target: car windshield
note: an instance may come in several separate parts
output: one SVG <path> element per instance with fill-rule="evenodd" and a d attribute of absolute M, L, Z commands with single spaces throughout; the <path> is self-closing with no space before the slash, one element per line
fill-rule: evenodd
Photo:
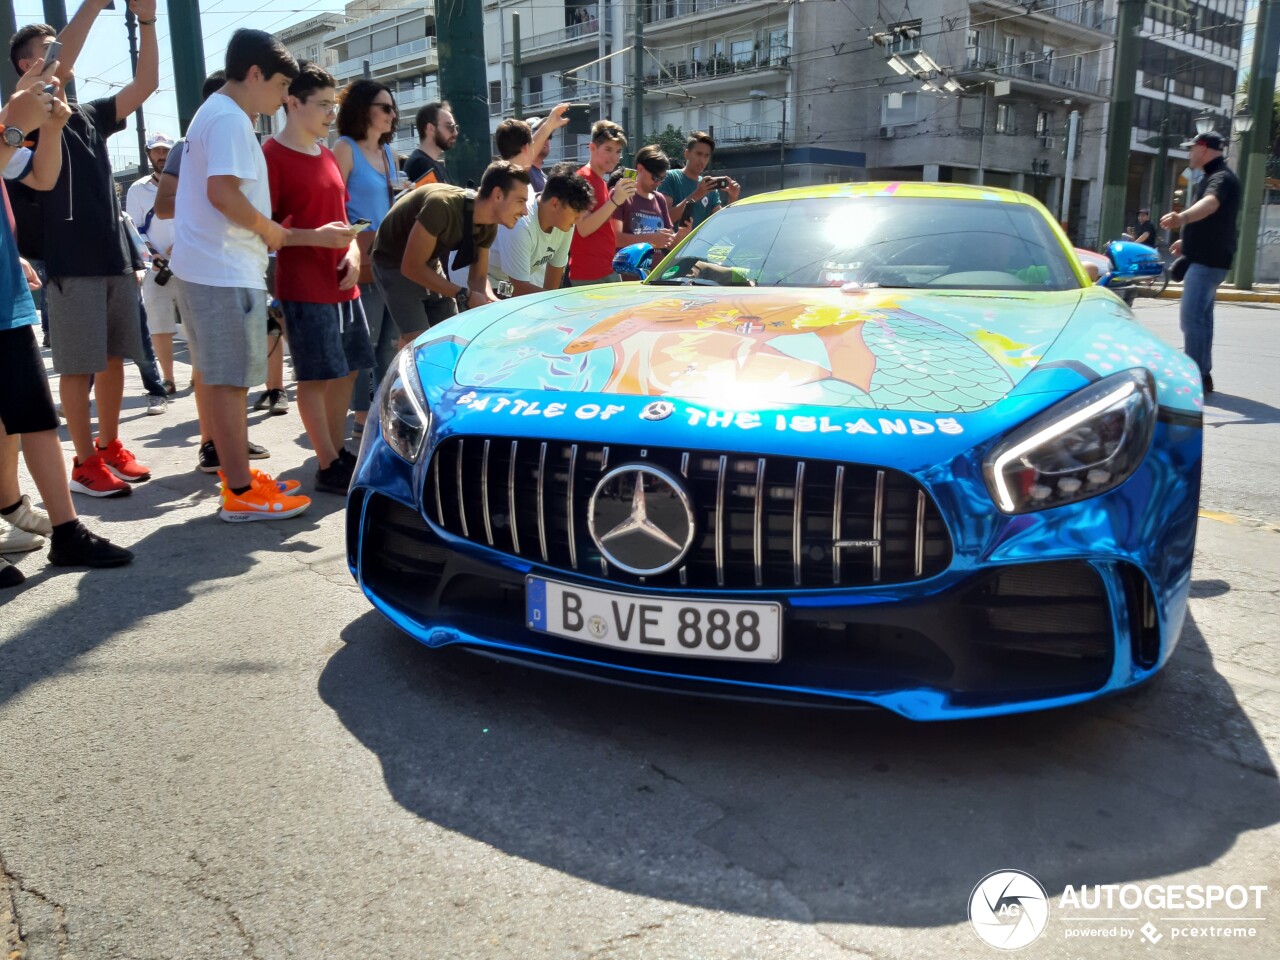
<path fill-rule="evenodd" d="M 838 287 L 849 283 L 883 287 L 1041 291 L 1075 289 L 1080 283 L 1043 213 L 1028 205 L 992 200 L 876 196 L 782 200 L 728 207 L 708 219 L 648 280 L 655 284 L 700 284 L 793 287 Z"/>

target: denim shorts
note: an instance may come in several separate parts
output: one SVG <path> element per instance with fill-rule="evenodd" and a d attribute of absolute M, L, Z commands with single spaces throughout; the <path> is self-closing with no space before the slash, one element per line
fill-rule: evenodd
<path fill-rule="evenodd" d="M 337 304 L 326 304 L 291 301 L 281 301 L 288 342 L 296 379 L 300 381 L 317 381 L 341 379 L 353 372 L 374 366 L 374 354 L 360 298 Z"/>

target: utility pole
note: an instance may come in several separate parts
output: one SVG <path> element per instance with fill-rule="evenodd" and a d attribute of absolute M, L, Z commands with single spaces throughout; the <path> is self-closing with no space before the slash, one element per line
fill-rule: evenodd
<path fill-rule="evenodd" d="M 521 21 L 519 12 L 512 12 L 512 19 L 513 50 L 512 57 L 512 115 L 518 119 L 523 119 L 522 74 L 522 53 L 520 27 Z"/>
<path fill-rule="evenodd" d="M 179 133 L 184 136 L 191 121 L 200 105 L 202 88 L 205 77 L 205 58 L 198 0 L 167 0 L 169 16 L 169 28 L 179 121 Z"/>
<path fill-rule="evenodd" d="M 436 27 L 441 99 L 451 102 L 456 123 L 462 132 L 449 156 L 449 167 L 452 178 L 459 183 L 478 183 L 491 157 L 490 144 L 483 13 L 482 4 L 469 0 L 436 0 Z"/>
<path fill-rule="evenodd" d="M 1133 106 L 1144 0 L 1119 0 L 1112 96 L 1109 112 L 1099 235 L 1100 244 L 1123 233 L 1127 186 L 1131 132 L 1133 128 Z"/>
<path fill-rule="evenodd" d="M 1069 117 L 1067 141 L 1060 222 L 1064 230 L 1070 235 L 1070 209 L 1074 172 L 1074 167 L 1080 115 L 1078 110 L 1073 110 Z"/>
<path fill-rule="evenodd" d="M 627 131 L 635 138 L 631 141 L 638 145 L 643 144 L 644 138 L 644 5 L 636 2 L 633 53 L 633 90 L 632 95 L 633 105 L 631 121 L 634 131 Z M 638 146 L 632 150 L 633 155 Z"/>
<path fill-rule="evenodd" d="M 145 176 L 150 169 L 149 158 L 146 149 L 146 133 L 143 109 L 140 104 L 135 113 L 135 124 L 139 159 L 138 164 L 139 177 Z M 138 57 L 138 45 L 137 22 L 134 12 L 126 7 L 125 20 L 129 43 L 129 48 L 132 74 L 136 77 Z"/>
<path fill-rule="evenodd" d="M 1280 49 L 1280 11 L 1277 7 L 1277 0 L 1260 0 L 1247 97 L 1247 106 L 1254 119 L 1251 128 L 1243 134 L 1241 141 L 1242 152 L 1238 172 L 1242 186 L 1239 242 L 1235 262 L 1235 284 L 1238 289 L 1252 290 L 1258 237 L 1260 209 L 1263 200 L 1267 153 L 1270 147 L 1269 141 L 1278 53 Z"/>

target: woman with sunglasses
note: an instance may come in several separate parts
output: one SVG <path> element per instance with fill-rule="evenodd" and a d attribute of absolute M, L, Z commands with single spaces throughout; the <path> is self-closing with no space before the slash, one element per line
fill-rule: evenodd
<path fill-rule="evenodd" d="M 368 79 L 357 79 L 341 93 L 336 125 L 340 135 L 332 150 L 348 189 L 347 212 L 349 223 L 361 219 L 369 221 L 369 227 L 358 237 L 363 263 L 368 264 L 374 236 L 401 185 L 398 171 L 389 145 L 395 136 L 397 109 L 393 95 L 385 85 Z M 395 354 L 397 333 L 386 312 L 384 298 L 366 269 L 362 266 L 360 292 L 374 349 L 375 365 L 372 371 L 361 371 L 354 384 L 351 403 L 355 416 L 357 435 L 363 431 L 375 385 L 380 382 Z"/>

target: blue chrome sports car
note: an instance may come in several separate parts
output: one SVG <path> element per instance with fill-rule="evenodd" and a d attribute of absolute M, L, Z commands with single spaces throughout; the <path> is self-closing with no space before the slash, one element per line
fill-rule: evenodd
<path fill-rule="evenodd" d="M 1009 191 L 936 184 L 859 184 L 779 192 L 739 202 L 709 219 L 640 283 L 577 288 L 499 302 L 433 328 L 402 352 L 382 385 L 350 494 L 347 524 L 348 563 L 366 595 L 392 621 L 429 647 L 458 643 L 501 657 L 586 676 L 694 692 L 809 702 L 877 704 L 916 720 L 1007 713 L 1075 703 L 1143 682 L 1168 660 L 1183 626 L 1195 533 L 1201 462 L 1201 384 L 1194 364 L 1140 327 L 1116 296 L 1089 282 L 1062 231 L 1033 199 Z"/>

